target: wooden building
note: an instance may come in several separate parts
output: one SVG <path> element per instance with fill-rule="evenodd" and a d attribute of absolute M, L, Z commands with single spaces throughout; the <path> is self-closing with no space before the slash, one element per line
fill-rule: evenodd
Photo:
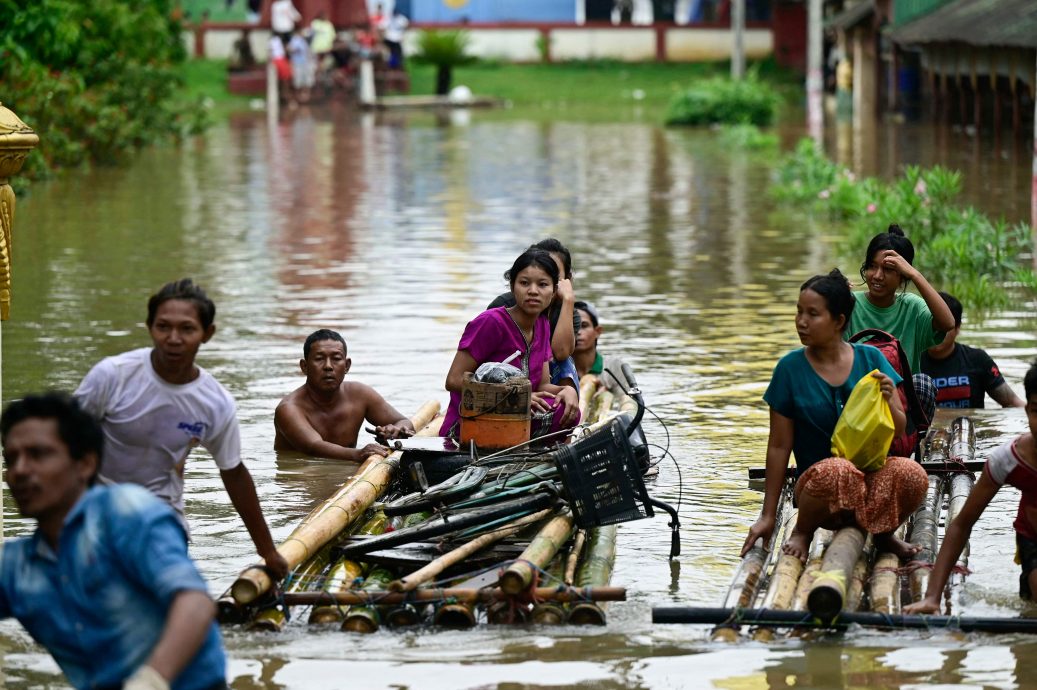
<path fill-rule="evenodd" d="M 980 130 L 1000 132 L 1003 127 L 1010 126 L 1019 134 L 1031 132 L 1034 107 L 1035 69 L 1037 65 L 1037 3 L 1032 0 L 953 0 L 892 29 L 888 35 L 898 49 L 906 68 L 917 66 L 923 103 L 928 104 L 927 115 L 943 121 Z"/>

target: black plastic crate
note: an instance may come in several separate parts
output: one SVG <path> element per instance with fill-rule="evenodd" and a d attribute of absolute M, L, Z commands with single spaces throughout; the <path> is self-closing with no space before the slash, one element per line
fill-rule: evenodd
<path fill-rule="evenodd" d="M 587 528 L 636 520 L 653 516 L 653 509 L 647 502 L 647 495 L 641 471 L 625 431 L 630 422 L 629 416 L 621 415 L 606 426 L 572 444 L 559 447 L 554 453 L 577 525 L 582 528 Z"/>

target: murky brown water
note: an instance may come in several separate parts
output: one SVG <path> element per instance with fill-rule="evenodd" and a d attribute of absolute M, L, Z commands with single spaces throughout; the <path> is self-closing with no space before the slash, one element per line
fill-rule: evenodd
<path fill-rule="evenodd" d="M 36 187 L 17 209 L 13 317 L 3 327 L 5 401 L 42 388 L 72 389 L 97 358 L 148 343 L 143 323 L 145 298 L 163 281 L 188 274 L 207 286 L 218 304 L 218 333 L 199 358 L 238 399 L 245 455 L 277 539 L 350 473 L 338 463 L 272 453 L 272 411 L 279 398 L 300 383 L 297 366 L 303 337 L 318 326 L 339 329 L 349 342 L 353 377 L 375 386 L 400 410 L 411 411 L 430 397 L 445 402 L 444 377 L 464 323 L 504 288 L 502 273 L 525 244 L 556 235 L 574 251 L 578 295 L 597 304 L 606 329 L 602 349 L 622 352 L 634 365 L 648 400 L 669 430 L 681 473 L 665 461 L 653 491 L 674 502 L 682 488 L 683 556 L 668 564 L 665 518 L 623 525 L 614 582 L 629 588 L 629 602 L 612 606 L 606 629 L 485 627 L 465 632 L 384 632 L 366 637 L 294 627 L 279 635 L 224 630 L 234 688 L 714 687 L 718 688 L 833 687 L 1034 687 L 1037 644 L 1024 636 L 955 636 L 856 632 L 818 642 L 712 644 L 703 628 L 651 626 L 651 605 L 717 605 L 727 586 L 744 533 L 759 511 L 761 495 L 746 488 L 746 469 L 762 465 L 768 413 L 761 397 L 776 358 L 798 344 L 792 324 L 796 288 L 806 277 L 834 266 L 833 232 L 775 209 L 766 196 L 768 165 L 747 155 L 725 151 L 710 132 L 665 131 L 648 124 L 534 124 L 520 119 L 425 115 L 368 117 L 331 111 L 304 113 L 269 130 L 263 117 L 241 117 L 178 149 L 148 150 L 128 169 L 95 171 Z M 1022 153 L 928 129 L 884 127 L 890 139 L 837 153 L 864 172 L 893 173 L 899 161 L 947 164 L 965 170 L 969 199 L 1016 220 L 1027 216 L 1029 161 Z M 188 463 L 187 509 L 194 531 L 193 554 L 218 594 L 252 558 L 252 547 L 206 455 Z M 1007 490 L 983 519 L 971 552 L 974 573 L 960 594 L 965 613 L 1011 615 L 1021 610 L 1011 552 L 1016 494 Z M 988 348 L 1018 391 L 1028 361 L 1037 353 L 1032 305 L 1023 304 L 978 326 L 967 324 L 963 340 Z M 55 665 L 10 621 L 0 628 L 5 687 L 63 686 Z M 1026 427 L 1021 412 L 989 411 L 978 416 L 981 450 Z M 29 529 L 7 506 L 6 534 Z M 665 441 L 656 423 L 648 428 L 653 442 Z"/>

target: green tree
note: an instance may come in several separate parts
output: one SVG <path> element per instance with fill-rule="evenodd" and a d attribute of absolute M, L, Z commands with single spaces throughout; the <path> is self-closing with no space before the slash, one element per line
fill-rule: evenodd
<path fill-rule="evenodd" d="M 176 101 L 181 84 L 175 67 L 186 58 L 179 20 L 173 18 L 173 0 L 0 0 L 0 99 L 41 135 L 41 143 L 25 168 L 29 176 L 39 176 L 52 167 L 76 166 L 86 162 L 115 163 L 138 147 L 198 126 L 196 110 Z"/>

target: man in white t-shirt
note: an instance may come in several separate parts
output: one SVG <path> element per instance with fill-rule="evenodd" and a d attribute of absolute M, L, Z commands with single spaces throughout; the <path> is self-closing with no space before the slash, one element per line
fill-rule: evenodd
<path fill-rule="evenodd" d="M 383 34 L 383 41 L 390 52 L 388 67 L 392 69 L 404 69 L 403 43 L 405 33 L 410 21 L 398 9 L 394 9 L 391 15 L 384 20 L 382 28 Z"/>
<path fill-rule="evenodd" d="M 274 0 L 271 5 L 270 10 L 271 30 L 281 38 L 286 47 L 297 22 L 302 22 L 302 17 L 290 0 Z"/>
<path fill-rule="evenodd" d="M 212 454 L 233 503 L 271 573 L 281 579 L 287 572 L 287 563 L 276 550 L 258 502 L 254 483 L 240 456 L 240 438 L 234 399 L 208 372 L 194 364 L 199 347 L 214 335 L 215 306 L 202 289 L 188 279 L 168 283 L 149 299 L 147 325 L 154 347 L 137 349 L 102 360 L 90 370 L 74 394 L 80 405 L 100 422 L 105 436 L 102 481 L 140 484 L 173 506 L 186 530 L 183 499 L 183 477 L 186 458 L 193 446 L 201 445 Z"/>

